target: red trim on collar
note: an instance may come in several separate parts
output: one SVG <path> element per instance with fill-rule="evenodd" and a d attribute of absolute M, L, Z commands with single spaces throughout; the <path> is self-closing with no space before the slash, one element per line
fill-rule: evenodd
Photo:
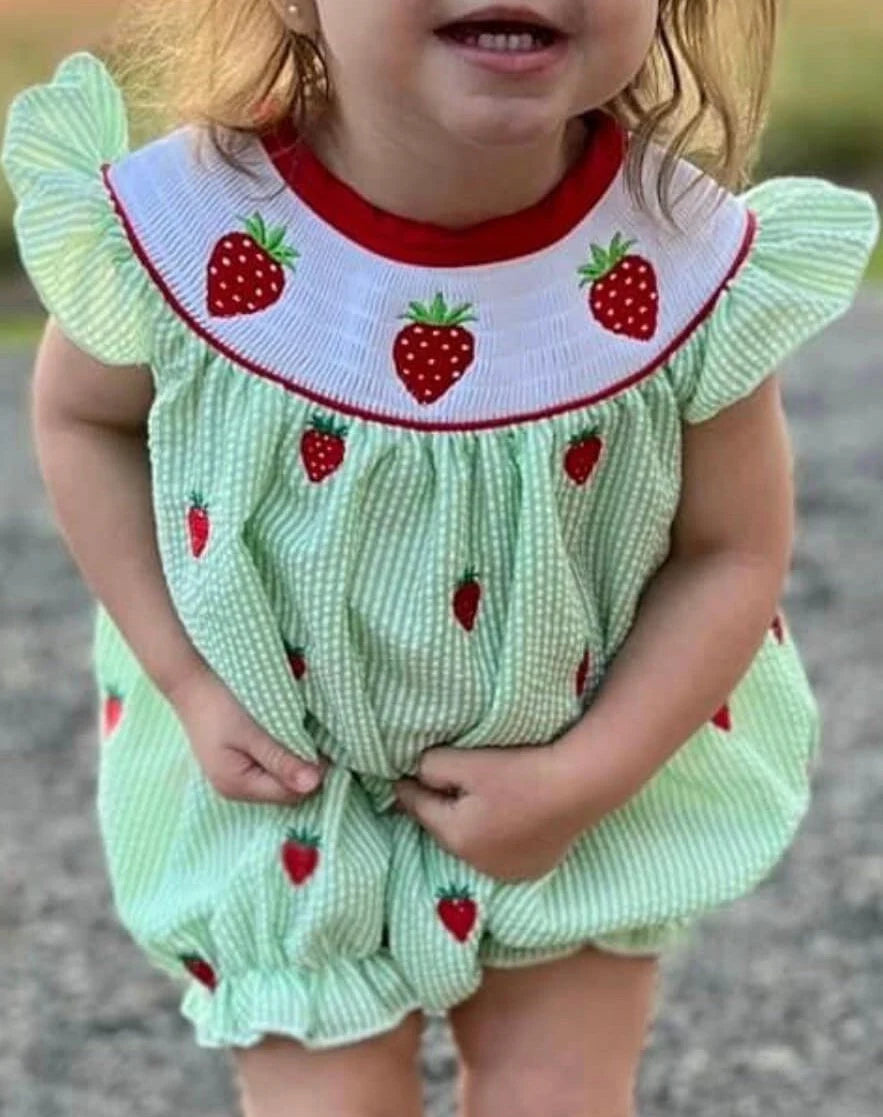
<path fill-rule="evenodd" d="M 584 153 L 556 187 L 535 205 L 513 214 L 495 218 L 461 229 L 451 229 L 394 215 L 371 204 L 325 167 L 307 145 L 300 141 L 290 119 L 261 136 L 262 147 L 280 175 L 299 198 L 323 220 L 352 241 L 381 256 L 406 264 L 440 267 L 475 266 L 514 259 L 537 252 L 559 241 L 581 222 L 604 196 L 623 166 L 627 143 L 625 130 L 611 117 L 598 111 L 587 117 L 588 135 Z"/>
<path fill-rule="evenodd" d="M 298 384 L 246 357 L 215 336 L 183 306 L 146 252 L 110 180 L 110 165 L 103 165 L 102 175 L 108 195 L 134 253 L 174 313 L 212 349 L 236 365 L 261 378 L 276 384 L 293 394 L 341 414 L 388 426 L 430 432 L 481 431 L 541 420 L 582 409 L 618 394 L 644 380 L 663 366 L 680 350 L 714 310 L 720 297 L 729 287 L 749 257 L 758 232 L 758 219 L 753 211 L 748 211 L 744 237 L 727 275 L 702 308 L 657 358 L 641 369 L 597 393 L 539 410 L 487 420 L 467 422 L 437 422 L 406 419 L 357 407 Z"/>

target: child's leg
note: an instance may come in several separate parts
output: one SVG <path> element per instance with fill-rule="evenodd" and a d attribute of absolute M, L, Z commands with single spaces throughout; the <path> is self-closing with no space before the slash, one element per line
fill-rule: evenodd
<path fill-rule="evenodd" d="M 451 1011 L 450 1019 L 462 1060 L 462 1117 L 533 1117 L 540 1112 L 545 1117 L 632 1117 L 636 1074 L 653 1008 L 659 961 L 653 957 L 625 957 L 590 948 L 570 957 L 526 968 L 486 969 L 481 989 L 471 998 Z"/>
<path fill-rule="evenodd" d="M 418 1060 L 422 1021 L 420 1014 L 412 1014 L 398 1029 L 363 1042 L 342 1048 L 312 1051 L 293 1041 L 274 1036 L 253 1048 L 235 1050 L 234 1056 L 242 1093 L 244 1117 L 419 1117 L 422 1112 L 422 1093 Z"/>

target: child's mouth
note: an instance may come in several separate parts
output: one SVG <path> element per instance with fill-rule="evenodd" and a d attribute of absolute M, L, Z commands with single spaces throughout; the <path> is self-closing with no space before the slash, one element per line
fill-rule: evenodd
<path fill-rule="evenodd" d="M 473 19 L 442 26 L 437 32 L 438 36 L 452 43 L 469 48 L 501 54 L 528 54 L 542 52 L 564 39 L 563 35 L 553 28 L 525 21 L 505 19 Z"/>
<path fill-rule="evenodd" d="M 508 77 L 536 78 L 542 76 L 549 77 L 557 71 L 567 56 L 570 39 L 568 34 L 535 11 L 523 6 L 490 5 L 471 12 L 438 28 L 436 34 L 438 39 L 457 53 L 463 61 L 486 72 Z"/>

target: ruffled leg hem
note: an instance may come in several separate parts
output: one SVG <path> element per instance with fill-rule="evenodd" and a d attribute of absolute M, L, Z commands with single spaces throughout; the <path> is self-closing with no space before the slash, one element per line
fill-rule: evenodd
<path fill-rule="evenodd" d="M 695 919 L 684 919 L 650 926 L 630 929 L 584 939 L 577 942 L 544 948 L 511 947 L 492 939 L 480 951 L 481 964 L 491 968 L 516 968 L 536 965 L 569 957 L 590 946 L 605 952 L 634 957 L 657 956 L 671 949 L 682 946 L 691 938 L 695 923 Z"/>
<path fill-rule="evenodd" d="M 396 1029 L 410 1013 L 421 1010 L 420 1002 L 399 973 L 392 959 L 381 955 L 365 959 L 340 960 L 321 970 L 248 971 L 221 978 L 213 990 L 194 981 L 182 1000 L 181 1013 L 194 1024 L 197 1045 L 206 1048 L 254 1047 L 269 1035 L 285 1036 L 315 1050 L 350 1045 Z"/>

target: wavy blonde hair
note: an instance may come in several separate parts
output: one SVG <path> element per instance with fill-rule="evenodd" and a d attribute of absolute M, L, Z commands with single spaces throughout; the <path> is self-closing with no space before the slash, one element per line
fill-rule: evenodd
<path fill-rule="evenodd" d="M 307 38 L 290 32 L 270 0 L 129 0 L 112 43 L 114 63 L 135 102 L 155 125 L 173 126 L 187 122 L 207 125 L 218 147 L 231 158 L 234 138 L 291 115 L 302 134 L 317 126 L 332 94 L 320 47 Z M 634 80 L 605 108 L 633 133 L 628 168 L 628 181 L 637 200 L 645 203 L 644 158 L 651 144 L 660 144 L 666 152 L 655 190 L 666 212 L 670 212 L 670 185 L 678 158 L 689 157 L 727 188 L 738 189 L 748 183 L 767 113 L 772 64 L 781 0 L 661 0 L 657 34 L 648 58 Z"/>

